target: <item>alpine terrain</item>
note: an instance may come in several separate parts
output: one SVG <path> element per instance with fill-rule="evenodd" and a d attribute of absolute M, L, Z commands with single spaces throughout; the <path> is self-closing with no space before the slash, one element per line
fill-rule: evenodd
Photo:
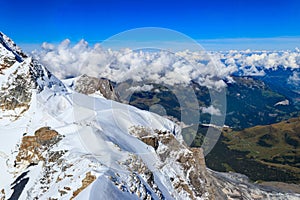
<path fill-rule="evenodd" d="M 281 191 L 268 186 L 259 186 L 251 183 L 246 176 L 233 173 L 220 173 L 206 168 L 202 148 L 191 148 L 186 145 L 181 134 L 181 128 L 169 120 L 150 112 L 141 110 L 135 107 L 117 102 L 118 98 L 108 80 L 90 80 L 83 76 L 63 82 L 57 78 L 44 66 L 40 64 L 33 58 L 25 54 L 12 40 L 0 32 L 0 160 L 0 199 L 52 199 L 150 199 L 280 199 L 300 199 L 300 195 L 287 191 Z M 89 85 L 97 85 L 90 89 Z"/>

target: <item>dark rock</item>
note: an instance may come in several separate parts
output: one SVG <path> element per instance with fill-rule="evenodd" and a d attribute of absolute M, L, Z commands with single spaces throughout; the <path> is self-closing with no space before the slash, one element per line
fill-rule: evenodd
<path fill-rule="evenodd" d="M 156 151 L 157 149 L 159 144 L 158 142 L 158 138 L 154 136 L 147 136 L 149 137 L 145 137 L 141 138 L 142 141 L 148 145 L 152 146 Z"/>
<path fill-rule="evenodd" d="M 91 77 L 87 75 L 82 75 L 77 81 L 76 79 L 75 87 L 75 91 L 79 92 L 80 93 L 85 94 L 87 95 L 96 93 L 98 91 L 106 98 L 112 100 L 120 102 L 119 96 L 117 94 L 114 89 L 112 82 L 109 80 L 108 79 Z"/>

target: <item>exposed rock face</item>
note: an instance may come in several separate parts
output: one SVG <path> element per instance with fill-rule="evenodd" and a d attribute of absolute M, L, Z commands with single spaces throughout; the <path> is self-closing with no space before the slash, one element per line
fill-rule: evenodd
<path fill-rule="evenodd" d="M 0 192 L 0 200 L 5 200 L 5 192 L 3 188 Z"/>
<path fill-rule="evenodd" d="M 31 99 L 34 91 L 41 92 L 46 87 L 52 89 L 59 87 L 61 91 L 66 91 L 64 86 L 61 81 L 60 81 L 49 72 L 46 68 L 30 57 L 27 57 L 17 45 L 10 39 L 2 33 L 0 31 L 0 109 L 3 111 L 9 111 L 0 113 L 0 119 L 8 117 L 12 120 L 18 119 L 23 113 L 29 109 Z"/>
<path fill-rule="evenodd" d="M 2 92 L 6 101 L 14 99 L 31 107 L 29 111 L 24 116 L 5 126 L 0 126 L 0 132 L 4 134 L 5 140 L 0 140 L 0 165 L 3 169 L 0 174 L 0 200 L 9 199 L 86 199 L 86 194 L 90 194 L 90 199 L 141 199 L 145 200 L 186 199 L 256 199 L 277 198 L 284 199 L 286 194 L 269 191 L 249 183 L 245 177 L 232 174 L 225 174 L 214 172 L 206 168 L 202 150 L 190 148 L 184 143 L 179 127 L 170 121 L 156 115 L 131 107 L 131 121 L 127 118 L 128 105 L 119 104 L 118 110 L 120 115 L 116 116 L 112 114 L 111 102 L 104 98 L 94 98 L 97 103 L 96 109 L 90 108 L 83 103 L 93 98 L 72 91 L 66 92 L 64 85 L 58 80 L 45 68 L 30 58 L 25 57 L 12 42 L 0 34 L 1 48 L 0 56 L 9 57 L 14 63 L 7 62 L 2 66 L 0 74 L 0 86 L 4 88 Z M 94 78 L 91 84 L 83 82 L 82 92 L 100 92 L 108 98 L 114 98 L 115 93 L 108 81 L 101 84 Z M 45 110 L 30 105 L 30 99 L 35 95 L 37 103 L 47 105 Z M 7 106 L 0 113 L 0 118 L 9 111 L 15 112 L 21 106 Z M 33 132 L 26 131 L 26 135 L 21 135 L 26 128 L 32 129 L 46 123 L 55 128 L 43 127 Z M 82 118 L 72 119 L 75 108 L 83 114 Z M 133 127 L 138 126 L 135 131 L 127 129 L 129 122 Z M 81 99 L 71 98 L 71 94 L 76 95 Z M 286 198 L 299 196 L 292 194 Z M 156 122 L 149 125 L 149 121 Z M 15 105 L 10 102 L 6 104 Z M 91 88 L 93 84 L 97 85 Z"/>
<path fill-rule="evenodd" d="M 147 166 L 143 161 L 142 159 L 137 156 L 132 154 L 129 159 L 128 159 L 120 164 L 127 168 L 130 173 L 127 177 L 130 181 L 128 187 L 130 188 L 130 192 L 135 195 L 141 199 L 145 200 L 152 199 L 152 196 L 150 192 L 146 190 L 146 185 L 144 181 L 149 185 L 152 191 L 157 195 L 159 199 L 165 199 L 165 198 L 159 188 L 157 187 L 153 173 Z M 114 183 L 118 185 L 119 189 L 126 186 L 119 183 L 118 182 L 116 177 L 110 177 L 110 179 L 115 182 Z"/>
<path fill-rule="evenodd" d="M 18 155 L 17 155 L 15 163 L 17 167 L 19 165 L 28 166 L 32 164 L 36 164 L 40 161 L 44 161 L 45 159 L 43 155 L 43 153 L 50 150 L 51 146 L 52 146 L 58 143 L 62 138 L 62 136 L 58 134 L 59 133 L 54 130 L 52 130 L 48 127 L 45 127 L 41 128 L 35 132 L 34 136 L 25 136 L 22 138 L 22 142 L 20 146 Z M 53 157 L 54 153 L 52 156 Z"/>
<path fill-rule="evenodd" d="M 193 153 L 196 159 L 196 162 L 198 162 L 197 165 L 201 166 L 205 169 L 203 170 L 206 170 L 205 158 L 204 155 L 203 150 L 202 148 L 190 148 L 190 149 Z"/>
<path fill-rule="evenodd" d="M 166 163 L 170 161 L 170 156 L 175 157 L 177 164 L 183 168 L 184 177 L 176 177 L 178 178 L 177 182 L 176 179 L 172 182 L 175 188 L 179 188 L 187 193 L 190 199 L 204 198 L 208 198 L 205 193 L 207 193 L 210 189 L 207 184 L 210 182 L 208 175 L 207 177 L 205 162 L 203 161 L 204 157 L 202 149 L 191 149 L 183 143 L 178 142 L 175 137 L 171 133 L 163 132 L 159 132 L 159 140 L 163 144 L 161 148 L 158 148 L 158 153 L 163 161 L 164 159 Z M 209 195 L 211 199 L 213 193 Z M 164 145 L 168 147 L 166 149 Z"/>
<path fill-rule="evenodd" d="M 0 70 L 0 74 L 4 75 L 3 74 L 3 72 L 2 71 L 12 66 L 16 61 L 14 56 L 12 55 L 2 55 L 1 57 Z M 2 47 L 0 47 L 0 48 L 4 48 Z"/>
<path fill-rule="evenodd" d="M 141 140 L 148 145 L 152 146 L 156 151 L 157 149 L 159 144 L 158 141 L 157 137 L 153 136 L 149 136 L 147 137 L 142 137 Z"/>
<path fill-rule="evenodd" d="M 199 148 L 190 148 L 186 146 L 183 142 L 178 141 L 172 133 L 167 131 L 161 131 L 157 130 L 154 135 L 148 132 L 147 136 L 147 130 L 140 127 L 136 127 L 136 128 L 132 130 L 133 135 L 139 137 L 144 143 L 153 147 L 158 155 L 162 163 L 161 162 L 160 168 L 167 171 L 171 162 L 173 167 L 171 168 L 180 169 L 170 180 L 173 186 L 177 191 L 181 193 L 185 193 L 185 196 L 190 199 L 207 198 L 213 199 L 213 193 L 208 195 L 211 191 L 211 182 L 210 178 L 207 174 L 206 166 L 205 164 L 203 150 Z"/>
<path fill-rule="evenodd" d="M 29 108 L 29 103 L 31 99 L 32 94 L 30 90 L 33 86 L 32 82 L 28 78 L 28 74 L 20 74 L 13 78 L 9 77 L 9 81 L 12 84 L 8 84 L 2 85 L 0 92 L 0 106 L 2 110 L 16 110 L 14 109 L 19 108 L 21 109 L 21 113 L 25 111 Z"/>
<path fill-rule="evenodd" d="M 162 171 L 167 170 L 171 163 L 172 169 L 182 168 L 182 171 L 178 171 L 170 180 L 174 188 L 178 191 L 186 194 L 187 198 L 192 199 L 226 199 L 254 199 L 258 200 L 269 199 L 288 199 L 283 197 L 282 193 L 273 193 L 272 189 L 252 184 L 246 176 L 234 173 L 221 173 L 212 171 L 206 168 L 203 149 L 199 148 L 192 148 L 188 147 L 183 143 L 179 142 L 172 133 L 163 131 L 157 131 L 154 135 L 149 132 L 147 136 L 147 130 L 140 127 L 135 127 L 131 132 L 147 145 L 152 146 L 162 161 L 160 168 Z M 183 174 L 184 174 L 180 176 L 177 174 Z"/>
<path fill-rule="evenodd" d="M 30 71 L 21 69 L 28 63 L 23 60 L 27 58 L 20 49 L 16 47 L 15 43 L 4 35 L 5 34 L 0 33 L 0 51 L 1 49 L 0 58 L 0 75 L 4 76 L 6 75 L 5 71 L 10 68 L 15 69 L 10 73 L 12 74 L 7 77 L 7 81 L 3 81 L 0 85 L 0 108 L 3 110 L 14 110 L 18 107 L 21 113 L 27 110 L 29 106 L 28 105 L 31 98 L 31 93 L 30 89 L 34 87 L 33 83 L 30 76 Z M 19 67 L 12 68 L 14 66 L 19 66 Z"/>
<path fill-rule="evenodd" d="M 94 174 L 93 176 L 91 172 L 87 172 L 85 177 L 82 181 L 82 183 L 81 187 L 77 189 L 77 190 L 73 192 L 73 197 L 70 199 L 73 199 L 82 191 L 89 186 L 92 182 L 96 180 L 96 176 Z M 63 188 L 66 190 L 70 190 L 71 189 L 67 187 Z"/>
<path fill-rule="evenodd" d="M 1 59 L 9 58 L 11 59 L 7 59 L 12 61 L 16 61 L 20 62 L 27 58 L 27 56 L 11 39 L 1 32 L 0 33 L 0 47 L 2 53 L 5 48 L 7 50 L 11 53 L 7 53 L 3 55 L 1 55 Z"/>
<path fill-rule="evenodd" d="M 116 101 L 120 101 L 120 100 L 114 89 L 112 82 L 107 79 L 102 79 L 104 78 L 99 79 L 94 77 L 91 77 L 86 75 L 82 75 L 76 80 L 75 85 L 75 91 L 76 91 L 83 94 L 90 95 L 88 94 L 93 94 L 97 92 L 100 92 L 105 98 Z"/>

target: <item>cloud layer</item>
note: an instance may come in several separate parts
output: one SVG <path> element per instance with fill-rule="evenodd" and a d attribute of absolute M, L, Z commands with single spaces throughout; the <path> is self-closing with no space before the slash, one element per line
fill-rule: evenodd
<path fill-rule="evenodd" d="M 293 51 L 252 51 L 248 50 L 244 51 L 230 51 L 226 53 L 217 53 L 220 59 L 224 60 L 224 63 L 229 66 L 231 65 L 236 66 L 243 75 L 247 75 L 251 76 L 255 75 L 257 76 L 265 74 L 264 70 L 277 70 L 278 68 L 291 69 L 300 69 L 300 53 L 298 48 Z"/>
<path fill-rule="evenodd" d="M 210 107 L 202 107 L 201 109 L 202 113 L 207 113 L 211 115 L 221 116 L 221 111 L 217 108 L 216 108 L 212 105 L 208 106 Z"/>
<path fill-rule="evenodd" d="M 91 47 L 86 41 L 82 40 L 75 45 L 70 45 L 70 40 L 66 39 L 58 45 L 43 43 L 41 51 L 34 51 L 33 54 L 37 59 L 51 70 L 54 74 L 60 78 L 72 77 L 84 74 L 97 77 L 102 77 L 107 78 L 118 83 L 130 79 L 137 81 L 152 81 L 156 83 L 161 83 L 173 85 L 176 84 L 187 84 L 192 80 L 211 88 L 220 88 L 226 86 L 224 80 L 228 81 L 232 81 L 231 75 L 237 73 L 244 75 L 260 76 L 265 74 L 264 70 L 269 69 L 287 68 L 294 69 L 298 69 L 300 65 L 300 53 L 298 49 L 294 51 L 278 51 L 274 52 L 266 51 L 251 51 L 207 52 L 202 51 L 192 52 L 187 50 L 179 52 L 159 51 L 134 51 L 130 49 L 115 50 L 103 49 L 99 43 Z"/>

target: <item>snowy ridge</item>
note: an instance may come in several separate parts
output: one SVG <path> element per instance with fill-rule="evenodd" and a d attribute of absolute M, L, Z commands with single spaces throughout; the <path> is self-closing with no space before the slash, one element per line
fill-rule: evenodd
<path fill-rule="evenodd" d="M 63 83 L 71 89 L 79 93 L 101 98 L 105 97 L 105 98 L 119 102 L 120 102 L 119 96 L 118 95 L 114 89 L 113 84 L 110 80 L 101 78 L 91 77 L 84 74 L 80 76 L 73 78 L 63 80 Z"/>
<path fill-rule="evenodd" d="M 14 42 L 6 36 L 0 32 L 0 51 L 0 106 L 2 110 L 0 114 L 0 118 L 7 122 L 3 124 L 9 123 L 13 120 L 15 120 L 21 116 L 25 111 L 29 109 L 32 95 L 37 92 L 38 93 L 47 88 L 58 93 L 62 93 L 66 91 L 65 86 L 43 66 L 31 57 L 27 57 L 18 46 L 16 46 Z"/>
<path fill-rule="evenodd" d="M 152 199 L 219 199 L 245 196 L 249 199 L 270 199 L 274 198 L 287 199 L 296 199 L 300 196 L 295 194 L 284 194 L 280 192 L 268 192 L 255 187 L 248 190 L 231 180 L 227 179 L 222 179 L 206 168 L 202 150 L 187 147 L 182 139 L 180 127 L 168 120 L 155 114 L 104 98 L 97 98 L 78 93 L 66 86 L 45 68 L 33 59 L 17 55 L 22 58 L 19 62 L 15 55 L 20 50 L 1 34 L 1 40 L 7 45 L 0 44 L 1 65 L 4 57 L 8 58 L 12 61 L 3 70 L 0 76 L 1 84 L 1 104 L 0 133 L 4 140 L 0 140 L 0 200 L 10 199 L 100 199 Z M 222 190 L 223 186 L 228 186 L 227 190 Z"/>
<path fill-rule="evenodd" d="M 21 48 L 16 45 L 13 40 L 11 40 L 8 36 L 7 37 L 4 33 L 0 32 L 0 42 L 4 48 L 5 47 L 8 50 L 13 54 L 14 54 L 15 57 L 18 62 L 22 62 L 24 58 L 27 58 L 27 56 L 21 49 Z"/>

